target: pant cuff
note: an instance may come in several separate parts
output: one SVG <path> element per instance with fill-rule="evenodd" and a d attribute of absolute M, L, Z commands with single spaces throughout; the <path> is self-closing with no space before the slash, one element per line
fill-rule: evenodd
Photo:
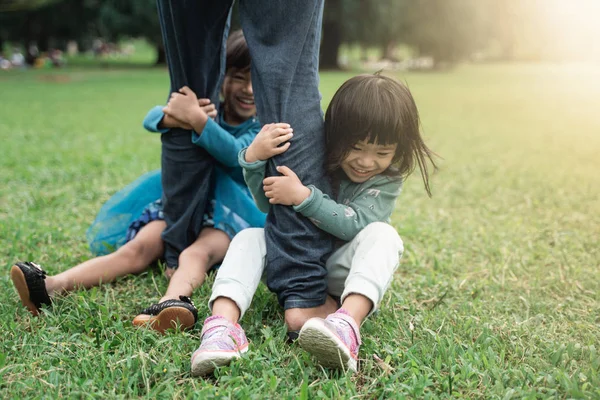
<path fill-rule="evenodd" d="M 341 297 L 341 301 L 342 305 L 347 296 L 351 294 L 358 294 L 363 296 L 369 299 L 373 304 L 372 308 L 367 316 L 369 316 L 375 312 L 378 308 L 379 303 L 383 294 L 380 290 L 379 286 L 363 278 L 364 279 L 358 279 L 348 283 L 344 289 L 344 291 Z"/>
<path fill-rule="evenodd" d="M 284 310 L 295 308 L 312 308 L 320 306 L 326 303 L 326 296 L 321 299 L 305 299 L 297 297 L 289 297 L 285 299 L 283 306 Z"/>
<path fill-rule="evenodd" d="M 225 297 L 235 302 L 240 312 L 240 319 L 241 319 L 250 306 L 254 294 L 248 293 L 244 285 L 237 281 L 229 279 L 224 279 L 220 280 L 216 280 L 213 286 L 211 296 L 208 303 L 208 306 L 211 312 L 215 300 L 219 297 Z"/>

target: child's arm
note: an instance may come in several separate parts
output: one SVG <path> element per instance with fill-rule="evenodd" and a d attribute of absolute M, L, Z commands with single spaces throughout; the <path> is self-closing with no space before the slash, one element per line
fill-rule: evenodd
<path fill-rule="evenodd" d="M 168 104 L 164 109 L 166 115 L 176 118 L 180 118 L 190 124 L 194 131 L 192 133 L 192 142 L 204 148 L 219 162 L 228 167 L 239 167 L 238 155 L 241 150 L 249 145 L 259 130 L 258 124 L 249 128 L 247 132 L 236 137 L 223 128 L 210 117 L 216 117 L 216 107 L 207 99 L 196 99 L 194 92 L 187 87 L 183 87 L 180 92 L 172 94 Z M 209 117 L 205 119 L 205 115 Z"/>
<path fill-rule="evenodd" d="M 263 188 L 263 181 L 265 174 L 266 161 L 273 156 L 284 152 L 291 146 L 289 141 L 293 135 L 293 131 L 289 124 L 280 123 L 278 124 L 268 124 L 263 127 L 247 149 L 243 149 L 239 154 L 239 165 L 243 168 L 244 178 L 249 189 L 259 209 L 263 212 L 268 212 L 270 206 L 269 201 L 265 196 Z"/>
<path fill-rule="evenodd" d="M 249 146 L 260 130 L 259 124 L 257 123 L 249 127 L 248 131 L 236 137 L 224 129 L 217 123 L 209 118 L 204 128 L 200 133 L 192 131 L 192 142 L 204 148 L 218 161 L 222 164 L 228 167 L 237 167 L 240 165 L 238 161 L 238 155 L 241 150 Z"/>
<path fill-rule="evenodd" d="M 210 118 L 208 114 L 199 104 L 199 100 L 194 92 L 189 87 L 185 86 L 179 89 L 179 93 L 172 93 L 168 103 L 162 110 L 165 114 L 170 116 L 177 120 L 189 125 L 197 132 L 201 132 Z"/>
<path fill-rule="evenodd" d="M 269 200 L 265 196 L 265 194 L 262 188 L 262 184 L 265 174 L 266 161 L 260 160 L 250 163 L 246 161 L 246 154 L 248 149 L 246 148 L 239 152 L 239 165 L 242 166 L 244 179 L 259 210 L 264 213 L 268 212 L 270 207 Z"/>
<path fill-rule="evenodd" d="M 379 221 L 384 222 L 388 220 L 394 208 L 396 199 L 400 193 L 402 184 L 401 179 L 386 178 L 380 179 L 371 186 L 367 187 L 352 198 L 344 199 L 344 204 L 338 203 L 324 194 L 317 188 L 311 185 L 307 187 L 303 185 L 294 173 L 288 167 L 278 167 L 278 171 L 284 176 L 265 178 L 264 183 L 265 194 L 271 204 L 281 204 L 294 206 L 294 210 L 309 218 L 319 228 L 339 238 L 347 241 L 353 238 L 370 223 Z"/>
<path fill-rule="evenodd" d="M 162 111 L 163 107 L 161 106 L 155 106 L 149 111 L 144 119 L 143 123 L 143 127 L 147 130 L 151 132 L 166 133 L 172 127 L 166 127 L 162 122 L 165 116 L 164 112 Z"/>
<path fill-rule="evenodd" d="M 143 124 L 144 128 L 150 132 L 165 133 L 170 129 L 179 127 L 184 129 L 191 130 L 192 126 L 179 120 L 178 120 L 172 116 L 164 113 L 164 106 L 155 106 L 149 111 L 144 119 Z M 215 106 L 211 103 L 209 99 L 198 99 L 198 105 L 207 113 L 209 117 L 214 118 L 216 117 L 217 113 Z"/>

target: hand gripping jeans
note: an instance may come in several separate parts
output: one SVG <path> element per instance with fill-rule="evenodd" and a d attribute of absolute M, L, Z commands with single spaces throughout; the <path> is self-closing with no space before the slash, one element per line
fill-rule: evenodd
<path fill-rule="evenodd" d="M 274 175 L 276 165 L 287 165 L 298 175 L 304 184 L 312 184 L 330 194 L 331 190 L 323 168 L 325 154 L 322 113 L 318 85 L 318 60 L 323 7 L 323 0 L 240 0 L 239 8 L 242 26 L 252 57 L 252 79 L 259 120 L 263 123 L 288 122 L 295 130 L 289 151 L 268 161 L 267 175 Z M 187 84 L 200 97 L 208 97 L 216 102 L 224 71 L 224 46 L 228 33 L 232 0 L 158 0 L 159 17 L 169 65 L 172 92 Z M 280 303 L 286 308 L 308 308 L 323 304 L 326 297 L 326 276 L 325 261 L 332 249 L 333 239 L 287 206 L 273 206 L 268 216 L 265 231 L 267 254 L 266 278 L 269 288 L 277 294 Z M 162 135 L 162 175 L 164 210 L 167 228 L 163 234 L 167 264 L 175 266 L 180 252 L 195 240 L 201 228 L 214 161 L 206 151 L 192 144 L 190 131 L 175 129 Z"/>

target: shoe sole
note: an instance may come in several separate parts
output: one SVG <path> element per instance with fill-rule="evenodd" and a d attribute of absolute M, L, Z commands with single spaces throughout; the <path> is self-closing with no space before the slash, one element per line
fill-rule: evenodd
<path fill-rule="evenodd" d="M 191 311 L 183 307 L 172 306 L 165 309 L 155 316 L 143 315 L 139 315 L 133 319 L 132 323 L 136 326 L 147 326 L 163 334 L 167 329 L 177 329 L 179 326 L 183 331 L 192 328 L 195 324 L 195 320 Z"/>
<path fill-rule="evenodd" d="M 191 364 L 191 372 L 192 376 L 204 376 L 213 372 L 216 368 L 228 365 L 235 359 L 241 358 L 241 354 L 248 352 L 248 346 L 246 345 L 243 349 L 227 351 L 206 351 L 193 354 Z"/>
<path fill-rule="evenodd" d="M 10 274 L 11 278 L 23 305 L 27 308 L 29 312 L 35 316 L 39 315 L 40 311 L 35 304 L 31 301 L 29 289 L 26 280 L 25 276 L 22 271 L 17 265 L 13 265 L 11 269 Z"/>
<path fill-rule="evenodd" d="M 334 333 L 327 328 L 320 319 L 310 319 L 305 323 L 300 332 L 298 340 L 299 345 L 306 351 L 316 357 L 320 365 L 329 368 L 357 371 L 357 361 L 352 356 L 350 351 L 343 341 Z"/>

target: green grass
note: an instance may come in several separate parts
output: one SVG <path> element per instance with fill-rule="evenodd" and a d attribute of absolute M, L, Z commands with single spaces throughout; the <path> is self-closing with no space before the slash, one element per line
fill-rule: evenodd
<path fill-rule="evenodd" d="M 140 124 L 148 108 L 165 100 L 168 77 L 165 69 L 70 69 L 51 71 L 0 71 L 0 149 L 0 265 L 6 273 L 0 275 L 0 388 L 3 398 L 119 398 L 140 397 L 163 398 L 450 398 L 600 398 L 600 156 L 600 71 L 582 66 L 464 66 L 444 73 L 414 73 L 398 75 L 411 86 L 419 105 L 427 141 L 443 158 L 432 182 L 434 197 L 428 200 L 417 173 L 408 180 L 392 220 L 405 242 L 406 252 L 392 286 L 382 303 L 382 311 L 363 325 L 360 371 L 356 376 L 323 370 L 300 348 L 284 344 L 285 330 L 275 298 L 262 286 L 251 310 L 242 321 L 253 347 L 247 357 L 218 372 L 214 379 L 193 379 L 189 373 L 189 357 L 199 342 L 199 330 L 162 336 L 132 327 L 130 321 L 139 309 L 156 300 L 167 285 L 158 269 L 92 290 L 76 292 L 60 298 L 39 318 L 31 317 L 19 303 L 7 273 L 15 260 L 36 260 L 54 274 L 90 257 L 84 234 L 99 208 L 114 192 L 144 172 L 159 167 L 159 137 L 144 132 Z M 349 73 L 323 73 L 322 88 L 325 104 Z M 211 279 L 194 297 L 202 319 L 206 314 Z"/>

